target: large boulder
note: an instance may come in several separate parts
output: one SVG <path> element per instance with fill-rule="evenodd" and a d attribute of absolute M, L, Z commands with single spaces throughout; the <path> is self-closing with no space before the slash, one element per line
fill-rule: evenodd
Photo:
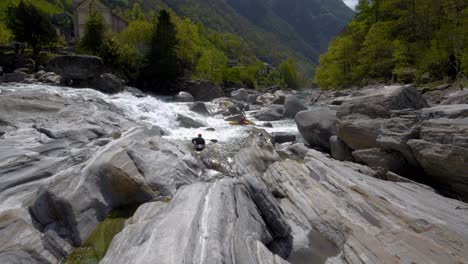
<path fill-rule="evenodd" d="M 227 98 L 219 98 L 212 101 L 219 106 L 219 108 L 217 112 L 218 114 L 222 114 L 224 116 L 229 116 L 242 114 L 242 109 L 241 111 L 240 105 L 237 104 L 231 100 Z"/>
<path fill-rule="evenodd" d="M 189 117 L 179 114 L 178 113 L 176 120 L 177 121 L 178 121 L 181 127 L 188 128 L 198 128 L 206 126 L 205 124 L 199 121 L 197 121 Z"/>
<path fill-rule="evenodd" d="M 419 137 L 419 128 L 420 130 L 419 120 L 420 114 L 405 114 L 391 118 L 385 119 L 380 118 L 376 119 L 371 119 L 366 116 L 360 115 L 351 115 L 340 120 L 337 124 L 337 136 L 348 146 L 353 150 L 361 150 L 366 149 L 379 148 L 394 152 L 401 153 L 406 159 L 411 166 L 415 167 L 419 166 L 410 148 L 407 144 L 407 141 Z"/>
<path fill-rule="evenodd" d="M 299 131 L 302 136 L 311 147 L 317 147 L 325 150 L 330 152 L 330 137 L 336 134 L 336 122 L 337 124 L 336 112 L 328 108 L 322 107 L 314 107 L 313 109 L 297 113 L 295 120 Z"/>
<path fill-rule="evenodd" d="M 259 105 L 270 105 L 275 100 L 275 96 L 273 94 L 269 93 L 265 93 L 257 97 L 256 101 L 255 103 Z"/>
<path fill-rule="evenodd" d="M 64 79 L 63 81 L 69 80 L 76 81 L 90 80 L 90 79 L 98 77 L 103 73 L 104 69 L 104 65 L 102 59 L 98 57 L 93 56 L 77 55 L 68 55 L 66 56 L 58 56 L 50 60 L 48 66 L 50 71 L 54 72 L 59 75 Z"/>
<path fill-rule="evenodd" d="M 445 100 L 440 103 L 444 105 L 461 104 L 468 104 L 468 90 L 463 90 L 465 91 L 460 91 L 454 94 L 452 94 Z"/>
<path fill-rule="evenodd" d="M 310 263 L 302 260 L 320 259 L 327 263 L 453 263 L 468 258 L 468 254 L 464 249 L 468 240 L 468 219 L 465 212 L 468 204 L 441 196 L 425 185 L 409 182 L 397 182 L 385 181 L 371 177 L 372 171 L 363 165 L 336 161 L 317 151 L 309 150 L 305 161 L 297 162 L 289 160 L 273 163 L 261 177 L 271 192 L 278 194 L 280 206 L 293 230 L 293 249 L 288 260 L 292 263 Z"/>
<path fill-rule="evenodd" d="M 468 117 L 451 118 L 439 118 L 427 120 L 422 123 L 420 134 L 420 138 L 411 140 L 408 143 L 412 150 L 417 160 L 434 184 L 440 188 L 445 194 L 468 201 L 468 172 L 467 168 L 468 160 Z M 464 105 L 467 110 L 468 105 Z"/>
<path fill-rule="evenodd" d="M 247 101 L 249 97 L 249 93 L 248 92 L 245 88 L 242 88 L 232 92 L 231 95 L 232 98 L 239 101 Z"/>
<path fill-rule="evenodd" d="M 276 91 L 272 94 L 276 97 L 275 98 L 272 102 L 272 104 L 277 104 L 284 105 L 286 100 L 287 95 L 286 94 L 284 91 L 280 90 Z"/>
<path fill-rule="evenodd" d="M 339 138 L 335 135 L 330 137 L 330 153 L 333 158 L 340 161 L 352 161 L 353 159 L 350 148 Z"/>
<path fill-rule="evenodd" d="M 102 74 L 97 77 L 93 78 L 90 85 L 95 89 L 104 93 L 111 94 L 119 93 L 125 90 L 125 82 L 120 78 L 112 74 L 108 73 L 103 73 L 105 74 Z"/>
<path fill-rule="evenodd" d="M 85 164 L 81 164 L 60 172 L 47 180 L 38 188 L 34 201 L 30 209 L 36 221 L 45 229 L 52 229 L 71 241 L 72 245 L 79 246 L 89 235 L 97 224 L 105 218 L 112 209 L 123 205 L 148 201 L 158 196 L 157 192 L 153 191 L 147 184 L 145 179 L 123 146 L 134 140 L 138 141 L 149 135 L 144 130 L 136 129 L 124 135 L 121 139 L 106 146 Z"/>
<path fill-rule="evenodd" d="M 184 92 L 180 92 L 174 97 L 174 101 L 177 102 L 194 102 L 194 98 L 190 93 Z"/>
<path fill-rule="evenodd" d="M 155 208 L 151 205 L 138 210 L 140 215 L 146 215 L 147 219 L 129 225 L 115 237 L 101 264 L 154 263 L 261 263 L 284 264 L 288 263 L 271 252 L 266 246 L 289 235 L 292 231 L 275 200 L 264 186 L 256 182 L 241 182 L 236 179 L 223 179 L 212 183 L 197 183 L 182 187 L 175 195 L 164 209 L 155 214 L 151 211 Z"/>
<path fill-rule="evenodd" d="M 378 148 L 373 149 L 357 150 L 352 153 L 353 157 L 359 162 L 366 164 L 366 165 L 384 175 L 389 171 L 399 173 L 406 167 L 407 163 L 404 157 L 395 153 L 390 153 Z"/>
<path fill-rule="evenodd" d="M 205 104 L 206 103 L 200 102 L 196 102 L 192 105 L 191 105 L 189 109 L 194 112 L 203 115 L 209 115 L 210 113 Z"/>
<path fill-rule="evenodd" d="M 407 85 L 403 86 L 386 86 L 378 88 L 373 88 L 360 91 L 354 94 L 348 99 L 343 102 L 340 109 L 337 114 L 338 117 L 342 117 L 353 114 L 360 114 L 368 116 L 372 118 L 383 117 L 390 117 L 391 113 L 390 110 L 413 109 L 420 109 L 428 106 L 427 101 L 422 96 L 419 91 L 416 90 L 413 85 Z"/>
<path fill-rule="evenodd" d="M 284 118 L 283 111 L 284 113 L 284 107 L 280 105 L 269 105 L 271 106 L 264 107 L 255 113 L 254 116 L 257 120 L 264 121 L 275 121 L 280 120 Z"/>
<path fill-rule="evenodd" d="M 285 100 L 284 107 L 284 116 L 290 118 L 294 118 L 298 112 L 302 111 L 307 110 L 307 107 L 302 104 L 298 98 L 294 95 L 288 95 Z"/>
<path fill-rule="evenodd" d="M 7 73 L 0 77 L 0 82 L 10 83 L 13 82 L 22 82 L 26 79 L 27 75 L 26 73 L 22 72 L 14 72 L 12 73 Z"/>
<path fill-rule="evenodd" d="M 255 128 L 244 142 L 236 156 L 234 158 L 234 171 L 237 175 L 241 176 L 249 174 L 250 175 L 259 175 L 267 170 L 268 166 L 281 159 L 277 152 L 275 151 L 274 142 L 272 136 L 265 131 Z"/>
<path fill-rule="evenodd" d="M 296 135 L 290 133 L 284 132 L 273 132 L 272 135 L 274 142 L 279 144 L 291 142 L 295 142 L 296 140 Z"/>
<path fill-rule="evenodd" d="M 194 97 L 195 101 L 199 101 L 206 102 L 212 101 L 217 98 L 223 97 L 224 96 L 224 92 L 222 88 L 218 85 L 214 83 L 207 81 L 191 81 L 182 85 L 182 90 L 187 92 L 189 93 Z"/>

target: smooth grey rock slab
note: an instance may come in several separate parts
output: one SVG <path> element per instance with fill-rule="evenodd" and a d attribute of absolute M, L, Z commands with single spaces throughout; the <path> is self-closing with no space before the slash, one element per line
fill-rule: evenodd
<path fill-rule="evenodd" d="M 396 85 L 394 86 L 387 86 L 362 90 L 355 93 L 348 99 L 345 100 L 341 105 L 340 109 L 337 114 L 338 117 L 342 117 L 353 114 L 359 114 L 366 115 L 372 118 L 385 117 L 390 117 L 390 110 L 413 109 L 419 109 L 428 107 L 428 103 L 414 87 L 413 85 L 408 85 L 400 86 Z"/>
<path fill-rule="evenodd" d="M 173 198 L 168 205 L 151 219 L 126 226 L 124 230 L 115 237 L 101 264 L 112 263 L 161 263 L 166 264 L 175 263 L 288 263 L 271 253 L 264 245 L 271 243 L 274 239 L 251 197 L 249 190 L 237 180 L 231 179 L 226 179 L 211 183 L 198 183 L 182 187 Z"/>
<path fill-rule="evenodd" d="M 370 172 L 365 166 L 333 160 L 314 150 L 309 150 L 305 165 L 290 160 L 272 164 L 261 178 L 272 192 L 280 192 L 284 198 L 280 200 L 280 205 L 292 228 L 293 241 L 293 250 L 291 258 L 297 260 L 298 254 L 305 254 L 306 259 L 325 259 L 327 264 L 342 263 L 454 263 L 467 259 L 468 221 L 464 208 L 468 208 L 468 204 L 441 196 L 426 186 L 414 183 L 385 181 L 368 176 Z"/>

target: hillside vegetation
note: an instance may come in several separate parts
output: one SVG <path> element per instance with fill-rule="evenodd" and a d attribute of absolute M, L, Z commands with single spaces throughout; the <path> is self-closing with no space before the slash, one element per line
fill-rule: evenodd
<path fill-rule="evenodd" d="M 292 0 L 288 1 L 276 0 L 148 0 L 107 0 L 108 4 L 112 6 L 116 11 L 128 17 L 133 3 L 139 2 L 143 10 L 157 10 L 163 8 L 169 8 L 180 16 L 188 17 L 195 22 L 200 22 L 209 30 L 214 30 L 220 32 L 228 32 L 240 36 L 249 48 L 253 50 L 259 59 L 277 65 L 289 57 L 295 58 L 305 73 L 312 74 L 313 66 L 318 60 L 319 54 L 326 50 L 329 42 L 335 35 L 341 31 L 354 14 L 341 0 Z"/>
<path fill-rule="evenodd" d="M 439 80 L 445 78 L 466 78 L 468 71 L 468 1 L 463 0 L 377 0 L 370 2 L 366 0 L 361 0 L 357 8 L 358 14 L 349 24 L 346 30 L 333 40 L 329 47 L 327 52 L 320 57 L 320 64 L 316 72 L 316 82 L 323 88 L 342 88 L 354 85 L 363 85 L 374 82 L 406 82 Z"/>

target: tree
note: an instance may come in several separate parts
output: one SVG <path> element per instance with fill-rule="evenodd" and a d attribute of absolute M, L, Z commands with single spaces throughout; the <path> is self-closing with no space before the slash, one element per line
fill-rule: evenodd
<path fill-rule="evenodd" d="M 294 60 L 290 57 L 289 59 L 280 64 L 279 68 L 282 78 L 288 87 L 289 88 L 295 89 L 299 88 L 298 74 L 297 73 Z"/>
<path fill-rule="evenodd" d="M 132 14 L 131 15 L 133 20 L 145 20 L 145 17 L 143 13 L 139 4 L 134 2 L 132 10 Z"/>
<path fill-rule="evenodd" d="M 146 75 L 157 82 L 161 82 L 176 80 L 182 74 L 182 70 L 180 64 L 176 51 L 177 51 L 178 41 L 176 37 L 176 29 L 171 20 L 171 16 L 167 10 L 161 10 L 159 14 L 157 25 L 154 28 L 154 30 L 150 45 L 150 50 L 146 58 L 147 64 Z"/>
<path fill-rule="evenodd" d="M 0 24 L 0 45 L 7 45 L 12 40 L 13 36 L 12 32 L 3 24 Z"/>
<path fill-rule="evenodd" d="M 86 21 L 85 34 L 79 44 L 79 48 L 85 51 L 92 52 L 96 56 L 105 39 L 105 36 L 107 29 L 106 25 L 104 23 L 104 19 L 101 14 L 101 13 L 96 11 L 92 11 L 87 22 Z"/>
<path fill-rule="evenodd" d="M 10 30 L 13 32 L 15 41 L 24 42 L 30 45 L 33 51 L 33 55 L 37 56 L 45 45 L 52 43 L 57 39 L 57 34 L 48 17 L 31 4 L 25 4 L 22 0 L 17 7 L 11 7 L 8 9 L 7 24 Z"/>

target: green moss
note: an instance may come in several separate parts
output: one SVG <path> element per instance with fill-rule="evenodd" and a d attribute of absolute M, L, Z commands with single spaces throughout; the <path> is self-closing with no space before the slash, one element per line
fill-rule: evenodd
<path fill-rule="evenodd" d="M 132 216 L 137 209 L 137 205 L 132 205 L 113 210 L 105 220 L 99 223 L 95 229 L 82 245 L 81 247 L 75 249 L 66 259 L 64 263 L 67 264 L 96 264 L 103 259 L 115 235 L 119 233 L 124 227 L 126 219 Z"/>
<path fill-rule="evenodd" d="M 67 264 L 98 264 L 99 261 L 94 252 L 93 248 L 89 247 L 79 247 L 81 248 L 76 248 L 72 253 L 72 254 L 68 256 L 64 263 Z"/>

